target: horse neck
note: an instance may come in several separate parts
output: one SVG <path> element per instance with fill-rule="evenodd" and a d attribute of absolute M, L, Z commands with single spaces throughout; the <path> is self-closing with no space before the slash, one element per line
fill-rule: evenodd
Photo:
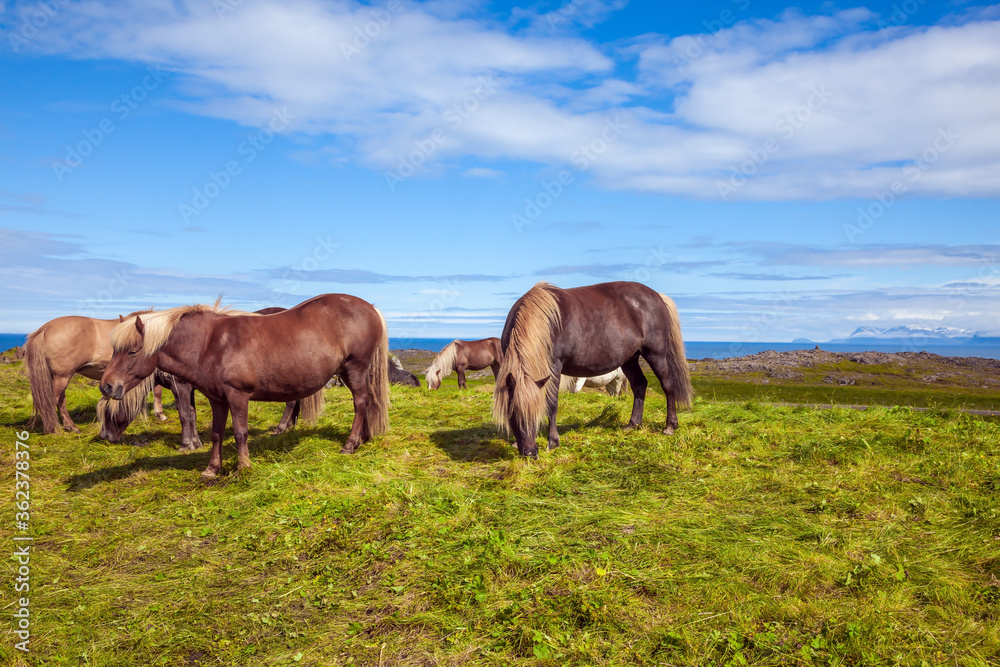
<path fill-rule="evenodd" d="M 158 354 L 157 367 L 161 370 L 191 382 L 200 367 L 201 355 L 211 330 L 207 316 L 215 316 L 210 313 L 196 313 L 181 318 L 176 324 Z"/>

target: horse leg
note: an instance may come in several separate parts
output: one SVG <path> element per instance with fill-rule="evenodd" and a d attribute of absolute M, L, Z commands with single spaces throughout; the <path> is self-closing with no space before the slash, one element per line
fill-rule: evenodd
<path fill-rule="evenodd" d="M 160 421 L 167 421 L 168 419 L 163 412 L 162 397 L 162 386 L 157 384 L 158 385 L 154 385 L 153 392 L 154 401 L 153 410 L 155 418 Z M 176 394 L 175 396 L 175 403 L 176 401 Z"/>
<path fill-rule="evenodd" d="M 271 430 L 272 434 L 277 435 L 283 433 L 288 430 L 291 425 L 294 425 L 298 410 L 298 401 L 291 401 L 286 403 L 286 406 L 280 421 L 278 425 Z"/>
<path fill-rule="evenodd" d="M 355 413 L 348 439 L 341 450 L 342 454 L 353 454 L 358 445 L 370 439 L 370 432 L 367 420 L 367 408 L 369 400 L 369 388 L 367 378 L 367 368 L 348 362 L 346 370 L 341 376 L 352 395 Z"/>
<path fill-rule="evenodd" d="M 467 366 L 461 365 L 456 365 L 456 369 L 458 380 L 458 385 L 460 389 L 465 389 L 467 388 L 465 372 Z"/>
<path fill-rule="evenodd" d="M 548 449 L 551 450 L 557 448 L 561 442 L 557 428 L 556 418 L 557 414 L 559 385 L 561 373 L 561 363 L 560 369 L 556 370 L 550 378 L 547 387 L 547 396 L 546 394 L 548 417 L 549 421 L 548 428 Z"/>
<path fill-rule="evenodd" d="M 78 433 L 79 429 L 74 423 L 70 415 L 66 406 L 66 390 L 71 377 L 65 377 L 59 376 L 53 378 L 53 392 L 57 399 L 57 409 L 62 419 L 63 427 L 68 431 Z"/>
<path fill-rule="evenodd" d="M 216 477 L 221 470 L 222 466 L 222 444 L 225 434 L 225 429 L 229 414 L 229 408 L 226 403 L 209 399 L 212 409 L 212 447 L 208 466 L 202 474 L 202 478 L 209 479 Z"/>
<path fill-rule="evenodd" d="M 181 447 L 179 451 L 185 452 L 190 451 L 196 451 L 202 444 L 197 431 L 196 414 L 194 403 L 194 388 L 189 384 L 176 379 L 168 386 L 174 395 L 175 403 L 181 425 Z"/>
<path fill-rule="evenodd" d="M 249 469 L 251 465 L 248 448 L 248 426 L 249 398 L 245 396 L 228 397 L 232 416 L 234 436 L 238 455 L 238 470 Z"/>
<path fill-rule="evenodd" d="M 647 388 L 648 382 L 639 364 L 639 355 L 637 354 L 622 365 L 622 370 L 629 382 L 634 396 L 633 407 L 629 423 L 625 426 L 625 430 L 630 430 L 639 427 L 642 423 L 644 407 L 644 401 Z"/>
<path fill-rule="evenodd" d="M 500 366 L 500 362 L 495 360 L 490 366 L 494 376 L 495 381 L 499 372 Z"/>
<path fill-rule="evenodd" d="M 659 381 L 666 397 L 668 411 L 665 429 L 663 432 L 666 435 L 673 435 L 679 424 L 676 412 L 676 401 L 674 393 L 669 387 L 670 371 L 665 357 L 651 355 L 645 358 Z"/>

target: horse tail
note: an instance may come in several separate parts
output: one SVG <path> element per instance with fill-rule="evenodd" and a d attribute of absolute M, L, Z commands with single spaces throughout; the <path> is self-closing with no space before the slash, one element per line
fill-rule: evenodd
<path fill-rule="evenodd" d="M 24 364 L 27 372 L 33 404 L 33 416 L 28 426 L 32 429 L 40 416 L 42 421 L 44 433 L 55 433 L 58 429 L 58 423 L 56 413 L 56 400 L 53 384 L 52 373 L 44 347 L 44 340 L 45 328 L 40 328 L 28 336 L 24 346 Z"/>
<path fill-rule="evenodd" d="M 140 381 L 135 387 L 126 393 L 121 400 L 100 399 L 97 406 L 97 417 L 100 428 L 101 437 L 111 442 L 118 442 L 122 434 L 137 416 L 145 423 L 148 421 L 147 406 L 147 398 L 155 385 L 155 373 Z"/>
<path fill-rule="evenodd" d="M 555 294 L 559 289 L 543 281 L 534 286 L 517 301 L 508 316 L 509 338 L 496 380 L 492 412 L 494 421 L 503 432 L 510 433 L 512 421 L 536 433 L 546 411 L 547 399 L 545 387 L 553 372 L 553 339 L 555 331 L 561 326 L 561 312 Z"/>
<path fill-rule="evenodd" d="M 664 388 L 673 392 L 677 404 L 681 406 L 689 406 L 693 399 L 694 393 L 690 378 L 690 372 L 686 357 L 679 318 L 676 306 L 672 299 L 663 294 L 659 294 L 668 311 L 667 346 L 666 357 L 669 373 L 667 380 L 669 386 Z"/>
<path fill-rule="evenodd" d="M 312 426 L 316 425 L 324 409 L 325 402 L 324 397 L 324 389 L 318 391 L 300 400 L 300 415 L 306 425 Z"/>
<path fill-rule="evenodd" d="M 366 413 L 369 435 L 374 436 L 384 433 L 388 427 L 389 392 L 388 369 L 388 334 L 386 322 L 381 312 L 375 309 L 378 316 L 381 328 L 379 340 L 369 366 L 368 377 L 369 400 Z"/>

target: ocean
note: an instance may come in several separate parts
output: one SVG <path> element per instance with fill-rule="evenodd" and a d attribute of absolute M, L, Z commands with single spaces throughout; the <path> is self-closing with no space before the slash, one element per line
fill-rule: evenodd
<path fill-rule="evenodd" d="M 736 342 L 715 342 L 689 341 L 685 343 L 687 359 L 717 359 L 754 354 L 765 351 L 784 351 L 813 349 L 817 344 L 823 350 L 831 352 L 853 352 L 876 351 L 887 352 L 924 351 L 945 356 L 964 356 L 1000 359 L 1000 345 L 979 344 L 975 345 L 953 344 L 921 344 L 915 345 L 896 342 L 868 342 L 856 344 L 844 343 Z M 390 338 L 389 349 L 416 349 L 439 353 L 453 338 Z M 23 344 L 27 334 L 0 333 L 0 352 Z"/>

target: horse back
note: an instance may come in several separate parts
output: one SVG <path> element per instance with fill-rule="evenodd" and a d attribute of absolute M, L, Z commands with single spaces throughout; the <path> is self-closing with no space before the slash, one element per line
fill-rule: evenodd
<path fill-rule="evenodd" d="M 78 372 L 94 379 L 99 379 L 103 370 L 111 360 L 112 350 L 109 338 L 110 331 L 118 324 L 118 320 L 105 320 L 79 316 L 63 316 L 47 322 L 29 336 L 25 346 L 34 355 L 44 357 L 55 375 L 69 375 Z"/>
<path fill-rule="evenodd" d="M 371 359 L 381 338 L 382 330 L 381 319 L 371 304 L 351 295 L 329 294 L 313 298 L 295 307 L 269 315 L 219 315 L 203 318 L 208 329 L 203 357 L 204 362 L 219 369 L 221 378 L 225 383 L 254 395 L 256 400 L 285 400 L 279 396 L 293 392 L 292 386 L 323 386 L 332 375 L 342 372 L 347 361 Z"/>
<path fill-rule="evenodd" d="M 620 281 L 556 291 L 561 313 L 561 326 L 554 334 L 553 355 L 562 361 L 564 374 L 582 376 L 600 375 L 612 372 L 639 352 L 656 351 L 666 345 L 666 334 L 669 324 L 669 315 L 661 296 L 653 290 L 639 283 Z"/>

